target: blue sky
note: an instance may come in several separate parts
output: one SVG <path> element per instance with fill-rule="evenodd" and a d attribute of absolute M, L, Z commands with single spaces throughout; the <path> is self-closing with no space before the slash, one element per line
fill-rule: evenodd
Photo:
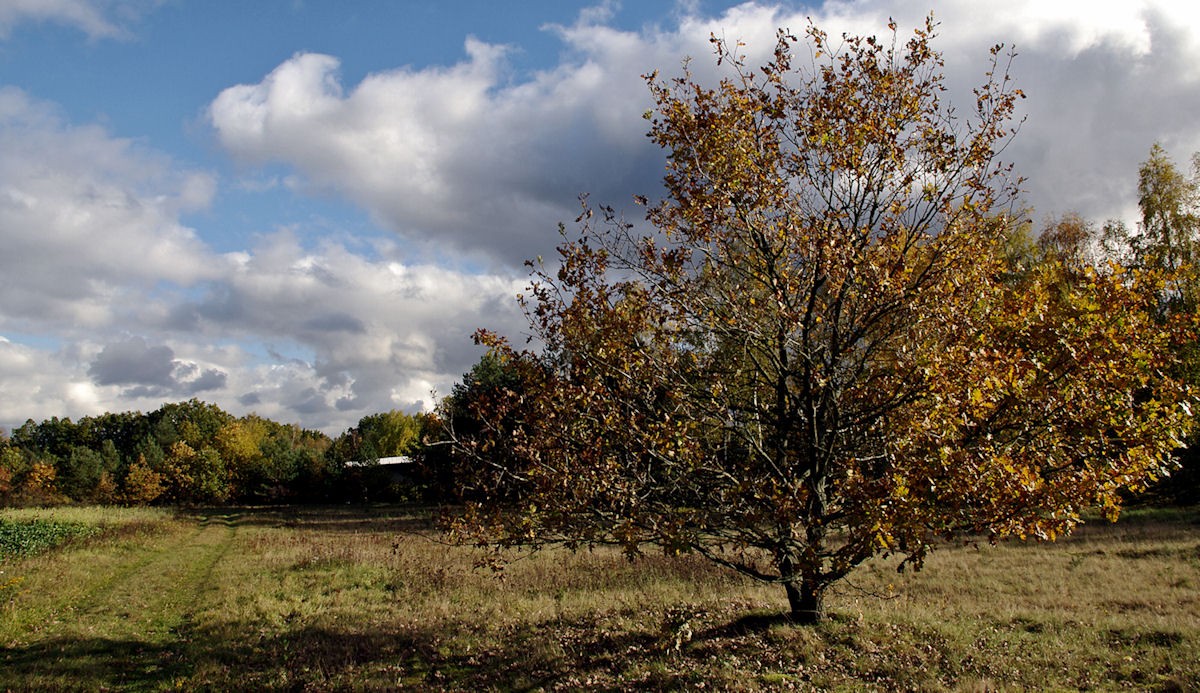
<path fill-rule="evenodd" d="M 648 93 L 638 75 L 656 69 L 672 75 L 689 54 L 701 79 L 714 78 L 707 41 L 710 31 L 746 40 L 751 54 L 768 50 L 776 27 L 802 28 L 809 16 L 829 32 L 881 33 L 889 16 L 910 29 L 931 9 L 927 2 L 615 2 L 517 1 L 377 2 L 134 0 L 0 0 L 0 429 L 33 419 L 141 409 L 195 395 L 240 415 L 251 411 L 336 434 L 370 412 L 429 408 L 480 355 L 468 336 L 480 326 L 519 336 L 523 323 L 512 299 L 526 284 L 521 260 L 554 252 L 556 223 L 574 218 L 579 192 L 618 206 L 657 189 L 663 158 L 644 138 Z M 1136 168 L 1156 140 L 1183 163 L 1200 144 L 1200 10 L 1169 0 L 1120 2 L 947 0 L 934 5 L 952 95 L 965 105 L 994 42 L 1015 43 L 1019 55 L 1012 72 L 1027 95 L 1024 126 L 1005 155 L 1027 179 L 1025 199 L 1036 220 L 1074 210 L 1092 219 L 1133 218 Z"/>

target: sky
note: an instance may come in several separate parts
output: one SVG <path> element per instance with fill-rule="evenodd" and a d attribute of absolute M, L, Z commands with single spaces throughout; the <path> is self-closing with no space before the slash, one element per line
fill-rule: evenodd
<path fill-rule="evenodd" d="M 579 194 L 637 215 L 632 197 L 659 194 L 665 156 L 645 137 L 650 96 L 641 74 L 679 75 L 686 56 L 699 80 L 719 77 L 708 40 L 711 34 L 745 42 L 751 63 L 771 50 L 777 27 L 802 32 L 810 19 L 831 34 L 884 34 L 890 16 L 908 33 L 933 11 L 952 101 L 969 111 L 971 87 L 982 82 L 992 44 L 1004 42 L 1018 53 L 1010 73 L 1028 98 L 1021 103 L 1022 130 L 1002 154 L 1026 180 L 1022 199 L 1036 223 L 1069 212 L 1136 222 L 1136 170 L 1157 141 L 1181 164 L 1200 146 L 1200 4 L 1181 0 L 967 0 L 790 2 L 495 0 L 0 0 L 0 429 L 10 430 L 27 420 L 139 410 L 196 397 L 238 415 L 252 413 L 336 435 L 370 413 L 431 409 L 481 356 L 470 335 L 483 326 L 521 340 L 528 329 L 514 299 L 527 285 L 526 258 L 554 255 L 559 225 L 577 217 Z"/>

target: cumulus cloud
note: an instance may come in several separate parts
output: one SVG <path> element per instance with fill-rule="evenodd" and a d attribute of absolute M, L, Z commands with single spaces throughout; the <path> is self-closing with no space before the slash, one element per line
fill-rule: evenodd
<path fill-rule="evenodd" d="M 662 170 L 662 157 L 645 140 L 639 115 L 650 103 L 639 75 L 657 68 L 676 75 L 683 55 L 693 56 L 697 77 L 711 78 L 709 34 L 745 41 L 752 61 L 767 56 L 779 26 L 802 33 L 810 17 L 829 33 L 883 33 L 888 17 L 895 17 L 904 32 L 922 23 L 929 5 L 910 1 L 829 2 L 799 10 L 784 4 L 745 3 L 711 17 L 684 11 L 675 25 L 622 32 L 607 25 L 605 12 L 584 13 L 574 26 L 549 27 L 565 45 L 561 64 L 521 80 L 506 70 L 506 48 L 468 39 L 465 59 L 455 66 L 381 71 L 350 87 L 341 83 L 336 56 L 298 53 L 257 83 L 230 87 L 216 97 L 207 111 L 219 141 L 233 156 L 250 163 L 283 162 L 299 172 L 299 185 L 333 191 L 368 209 L 381 224 L 406 237 L 517 261 L 553 247 L 553 225 L 571 217 L 575 194 L 591 191 L 594 200 L 623 205 L 632 193 L 653 193 Z M 1153 0 L 1134 2 L 992 3 L 952 0 L 936 9 L 951 91 L 963 113 L 972 105 L 971 88 L 982 81 L 992 43 L 1015 44 L 1019 55 L 1012 74 L 1028 95 L 1025 126 L 1007 154 L 1028 181 L 1027 202 L 1047 213 L 1075 210 L 1100 217 L 1129 212 L 1136 167 L 1155 139 L 1188 149 L 1200 146 L 1192 118 L 1200 93 L 1195 87 L 1200 55 L 1194 32 L 1200 13 L 1193 4 Z"/>
<path fill-rule="evenodd" d="M 1028 98 L 1021 103 L 1026 122 L 1004 155 L 1027 180 L 1025 198 L 1038 216 L 1074 211 L 1098 220 L 1111 217 L 1134 218 L 1137 168 L 1156 140 L 1185 155 L 1200 148 L 1200 129 L 1192 115 L 1200 105 L 1200 42 L 1195 27 L 1200 25 L 1200 5 L 1168 0 L 1137 0 L 1130 2 L 1038 2 L 1034 0 L 1001 3 L 958 1 L 939 4 L 934 13 L 941 26 L 936 46 L 945 53 L 947 76 L 961 110 L 970 105 L 968 89 L 982 79 L 987 47 L 1001 42 L 1016 48 L 1011 74 Z M 868 0 L 854 3 L 827 2 L 815 17 L 818 21 L 863 32 L 893 16 L 902 27 L 915 26 L 928 11 L 927 4 Z"/>
<path fill-rule="evenodd" d="M 0 327 L 18 321 L 55 319 L 77 326 L 102 326 L 114 320 L 113 308 L 129 297 L 130 288 L 164 280 L 183 286 L 214 276 L 220 262 L 192 230 L 179 222 L 180 214 L 207 206 L 216 186 L 211 174 L 180 169 L 162 155 L 140 149 L 128 140 L 113 137 L 97 126 L 72 126 L 63 122 L 52 105 L 40 102 L 14 87 L 0 87 L 0 228 L 4 229 L 4 252 L 0 254 Z"/>
<path fill-rule="evenodd" d="M 190 396 L 207 391 L 218 390 L 225 386 L 228 374 L 216 368 L 203 368 L 197 364 L 176 359 L 173 349 L 166 345 L 150 346 L 142 337 L 133 337 L 122 341 L 106 344 L 87 369 L 95 385 L 122 385 L 133 386 L 123 392 L 123 396 L 137 398 Z"/>
<path fill-rule="evenodd" d="M 190 396 L 209 391 L 222 389 L 225 385 L 227 380 L 227 374 L 220 370 L 211 368 L 202 370 L 194 364 L 185 364 L 177 370 L 182 370 L 182 375 L 177 375 L 178 381 L 183 387 L 183 393 Z"/>
<path fill-rule="evenodd" d="M 432 404 L 432 391 L 443 393 L 479 356 L 469 337 L 480 326 L 491 326 L 519 333 L 521 321 L 514 296 L 525 287 L 525 279 L 499 274 L 468 274 L 430 264 L 414 265 L 386 257 L 368 258 L 331 241 L 307 250 L 292 232 L 284 230 L 266 237 L 222 281 L 212 283 L 200 298 L 178 304 L 171 314 L 162 316 L 162 328 L 193 333 L 280 341 L 299 346 L 312 357 L 297 360 L 278 354 L 256 387 L 240 393 L 262 402 L 279 401 L 284 408 L 307 415 L 336 411 L 367 412 L 394 408 L 413 409 Z M 287 384 L 273 387 L 263 383 L 271 379 Z"/>
<path fill-rule="evenodd" d="M 115 396 L 116 389 L 97 386 L 87 374 L 87 362 L 93 345 L 79 343 L 56 349 L 21 343 L 0 337 L 0 391 L 4 392 L 4 397 L 0 397 L 0 429 L 13 429 L 29 419 L 40 420 L 53 416 L 77 418 L 81 416 L 109 411 L 123 411 L 136 408 L 137 403 Z"/>
<path fill-rule="evenodd" d="M 413 262 L 392 243 L 356 252 L 333 240 L 308 249 L 290 229 L 262 235 L 256 247 L 219 255 L 180 219 L 185 213 L 204 208 L 215 193 L 215 176 L 196 171 L 94 125 L 68 124 L 55 107 L 12 88 L 0 89 L 0 228 L 4 228 L 4 248 L 0 255 L 0 334 L 39 336 L 0 344 L 1 426 L 13 427 L 28 417 L 72 416 L 157 407 L 164 401 L 201 396 L 240 414 L 251 411 L 337 433 L 369 413 L 395 408 L 411 410 L 433 405 L 432 391 L 446 392 L 478 356 L 469 335 L 481 325 L 516 327 L 514 297 L 524 282 L 507 275 L 478 274 Z M 272 345 L 289 356 L 275 358 Z"/>
<path fill-rule="evenodd" d="M 175 368 L 174 353 L 168 346 L 149 346 L 143 338 L 138 337 L 106 345 L 92 363 L 88 371 L 97 385 L 127 384 L 148 385 L 166 387 L 176 384 L 173 374 Z"/>
<path fill-rule="evenodd" d="M 13 427 L 28 417 L 79 416 L 114 411 L 155 409 L 163 402 L 199 396 L 237 414 L 253 411 L 280 421 L 296 421 L 335 435 L 367 414 L 394 409 L 413 411 L 430 408 L 482 354 L 469 338 L 474 330 L 485 325 L 519 336 L 523 322 L 513 300 L 526 281 L 508 276 L 467 274 L 431 265 L 408 265 L 396 259 L 358 255 L 335 243 L 308 250 L 287 230 L 266 237 L 233 268 L 204 284 L 199 294 L 190 299 L 180 295 L 143 313 L 132 313 L 120 326 L 128 335 L 98 342 L 88 337 L 63 334 L 54 348 L 0 341 L 0 389 L 7 397 L 0 409 L 0 426 Z"/>
<path fill-rule="evenodd" d="M 378 222 L 414 241 L 519 262 L 530 257 L 530 248 L 553 247 L 556 223 L 573 215 L 576 195 L 587 192 L 623 198 L 657 185 L 662 158 L 645 140 L 640 115 L 650 103 L 638 75 L 647 65 L 623 50 L 624 36 L 599 26 L 591 30 L 610 34 L 613 40 L 579 45 L 580 61 L 510 85 L 504 48 L 468 39 L 465 61 L 449 68 L 399 69 L 370 75 L 347 93 L 340 82 L 337 57 L 300 53 L 277 67 L 259 83 L 227 88 L 209 106 L 209 116 L 221 145 L 245 163 L 289 163 L 303 174 L 300 186 L 334 190 L 370 211 Z M 565 38 L 582 32 L 581 28 L 559 29 Z"/>

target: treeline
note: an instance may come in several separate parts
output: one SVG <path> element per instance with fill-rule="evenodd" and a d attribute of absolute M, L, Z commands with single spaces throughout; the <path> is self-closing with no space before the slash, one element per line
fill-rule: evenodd
<path fill-rule="evenodd" d="M 0 434 L 0 505 L 24 505 L 72 502 L 128 504 L 310 503 L 404 499 L 423 494 L 426 486 L 419 468 L 380 467 L 378 458 L 412 454 L 418 446 L 429 417 L 394 411 L 368 416 L 336 438 L 292 424 L 282 424 L 253 414 L 237 418 L 215 405 L 195 400 L 166 404 L 152 412 L 108 413 L 76 420 L 53 418 L 37 423 L 30 420 L 6 437 Z"/>

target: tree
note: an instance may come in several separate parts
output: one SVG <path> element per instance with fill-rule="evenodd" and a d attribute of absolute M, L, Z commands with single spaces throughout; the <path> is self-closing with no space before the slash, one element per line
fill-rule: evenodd
<path fill-rule="evenodd" d="M 1193 157 L 1194 176 L 1186 178 L 1175 166 L 1160 144 L 1152 145 L 1149 158 L 1139 167 L 1138 198 L 1142 218 L 1135 248 L 1144 264 L 1150 264 L 1174 270 L 1194 264 L 1200 239 L 1200 214 L 1197 209 L 1200 204 L 1200 153 Z"/>
<path fill-rule="evenodd" d="M 256 416 L 248 416 L 227 422 L 214 436 L 215 448 L 227 466 L 234 490 L 234 495 L 241 498 L 260 500 L 269 482 L 268 463 L 262 449 L 269 436 L 269 424 L 266 420 Z"/>
<path fill-rule="evenodd" d="M 376 462 L 380 458 L 407 455 L 418 446 L 422 424 L 419 416 L 407 414 L 398 410 L 363 416 L 356 426 L 349 429 L 334 441 L 335 454 L 344 462 L 355 462 L 359 463 Z"/>
<path fill-rule="evenodd" d="M 381 458 L 401 456 L 410 457 L 416 455 L 421 446 L 422 433 L 426 425 L 424 416 L 420 414 L 411 415 L 397 410 L 363 416 L 355 426 L 348 429 L 333 440 L 325 456 L 331 466 L 326 476 L 338 471 L 340 492 L 358 500 L 409 499 L 419 492 L 419 480 L 411 476 L 417 469 L 407 467 L 399 477 L 395 468 L 383 469 L 379 463 Z"/>
<path fill-rule="evenodd" d="M 341 469 L 330 462 L 326 454 L 332 442 L 325 434 L 315 431 L 305 430 L 293 424 L 279 428 L 289 433 L 290 448 L 289 452 L 295 476 L 290 479 L 289 493 L 291 497 L 301 501 L 313 502 L 333 500 L 336 489 L 336 485 Z"/>
<path fill-rule="evenodd" d="M 0 446 L 0 502 L 4 501 L 14 490 L 18 488 L 24 476 L 29 471 L 30 463 L 18 448 L 6 444 Z"/>
<path fill-rule="evenodd" d="M 1186 176 L 1178 170 L 1164 149 L 1157 143 L 1152 146 L 1148 159 L 1139 167 L 1138 196 L 1141 217 L 1137 236 L 1125 236 L 1129 254 L 1140 268 L 1164 276 L 1165 280 L 1156 288 L 1153 312 L 1159 322 L 1182 324 L 1188 336 L 1176 346 L 1177 360 L 1174 369 L 1176 377 L 1195 388 L 1200 387 L 1200 316 L 1200 176 L 1200 153 L 1192 155 L 1192 176 Z M 1176 454 L 1180 469 L 1157 486 L 1156 495 L 1187 503 L 1200 501 L 1200 436 L 1194 434 Z M 1193 422 L 1200 422 L 1200 408 L 1197 408 Z"/>
<path fill-rule="evenodd" d="M 665 201 L 649 209 L 647 235 L 606 209 L 584 208 L 577 238 L 566 234 L 557 268 L 533 263 L 531 293 L 523 300 L 537 347 L 519 351 L 496 333 L 476 335 L 519 382 L 479 398 L 470 413 L 482 422 L 479 435 L 457 437 L 456 452 L 475 472 L 462 478 L 469 502 L 452 527 L 459 537 L 500 544 L 619 544 L 632 558 L 653 545 L 669 553 L 694 552 L 745 575 L 784 586 L 794 621 L 819 621 L 827 589 L 873 555 L 901 555 L 900 567 L 918 567 L 939 537 L 960 532 L 1053 539 L 1078 524 L 1082 508 L 1098 504 L 1116 515 L 1122 489 L 1158 474 L 1183 424 L 1184 389 L 1168 374 L 1171 332 L 1147 317 L 1143 275 L 1044 262 L 1014 282 L 1004 265 L 1012 220 L 1004 213 L 1017 185 L 994 157 L 1013 133 L 1012 116 L 1019 93 L 1007 78 L 1000 45 L 969 120 L 958 119 L 942 100 L 941 56 L 929 45 L 935 28 L 929 20 L 907 42 L 850 36 L 833 43 L 817 27 L 808 28 L 812 71 L 793 67 L 795 38 L 781 31 L 772 61 L 751 71 L 733 47 L 714 38 L 718 62 L 731 70 L 715 89 L 696 84 L 689 73 L 667 83 L 647 77 L 657 104 L 649 135 L 668 152 Z"/>
<path fill-rule="evenodd" d="M 440 403 L 436 412 L 424 419 L 426 444 L 421 448 L 417 458 L 426 486 L 427 500 L 460 502 L 472 498 L 462 494 L 469 488 L 464 482 L 474 477 L 476 466 L 471 459 L 455 454 L 454 441 L 507 438 L 518 421 L 495 418 L 491 402 L 516 395 L 521 386 L 521 374 L 495 352 L 488 350 Z M 495 446 L 489 450 L 491 464 L 504 468 L 510 466 L 498 457 L 506 453 L 506 446 Z M 495 489 L 491 489 L 481 497 L 494 496 Z M 486 412 L 481 417 L 474 412 Z"/>
<path fill-rule="evenodd" d="M 1037 241 L 1037 245 L 1044 260 L 1055 261 L 1074 267 L 1078 267 L 1098 264 L 1094 247 L 1098 236 L 1093 224 L 1076 213 L 1071 213 L 1048 221 Z"/>
<path fill-rule="evenodd" d="M 12 432 L 12 445 L 40 454 L 61 459 L 69 456 L 73 447 L 80 443 L 79 428 L 67 418 L 52 417 L 39 423 L 29 420 Z"/>
<path fill-rule="evenodd" d="M 122 485 L 120 497 L 123 502 L 130 505 L 148 505 L 160 497 L 165 491 L 162 476 L 151 468 L 143 455 L 139 455 L 136 461 L 130 465 Z"/>
<path fill-rule="evenodd" d="M 56 474 L 58 490 L 73 500 L 92 500 L 104 472 L 104 460 L 98 452 L 83 446 L 73 446 L 69 454 L 60 460 Z"/>
<path fill-rule="evenodd" d="M 215 449 L 205 445 L 197 451 L 184 441 L 180 440 L 171 444 L 166 452 L 162 477 L 167 490 L 166 494 L 173 501 L 179 503 L 220 503 L 227 500 L 230 492 L 228 474 L 225 463 Z"/>
<path fill-rule="evenodd" d="M 357 428 L 362 437 L 363 460 L 406 455 L 418 444 L 421 425 L 419 417 L 396 410 L 366 416 L 359 420 Z"/>
<path fill-rule="evenodd" d="M 37 504 L 46 504 L 61 502 L 63 496 L 57 491 L 56 478 L 56 468 L 51 462 L 44 460 L 34 460 L 24 477 L 18 494 L 22 503 Z"/>
<path fill-rule="evenodd" d="M 137 458 L 136 445 L 149 433 L 147 417 L 139 412 L 105 413 L 97 416 L 85 417 L 79 420 L 80 436 L 85 445 L 98 450 L 109 440 L 112 444 L 119 458 L 124 461 L 131 462 Z"/>
<path fill-rule="evenodd" d="M 214 404 L 202 402 L 194 398 L 184 402 L 165 404 L 157 410 L 148 415 L 148 428 L 152 430 L 157 442 L 163 449 L 167 449 L 176 442 L 182 442 L 197 450 L 211 443 L 220 429 L 234 418 Z"/>

